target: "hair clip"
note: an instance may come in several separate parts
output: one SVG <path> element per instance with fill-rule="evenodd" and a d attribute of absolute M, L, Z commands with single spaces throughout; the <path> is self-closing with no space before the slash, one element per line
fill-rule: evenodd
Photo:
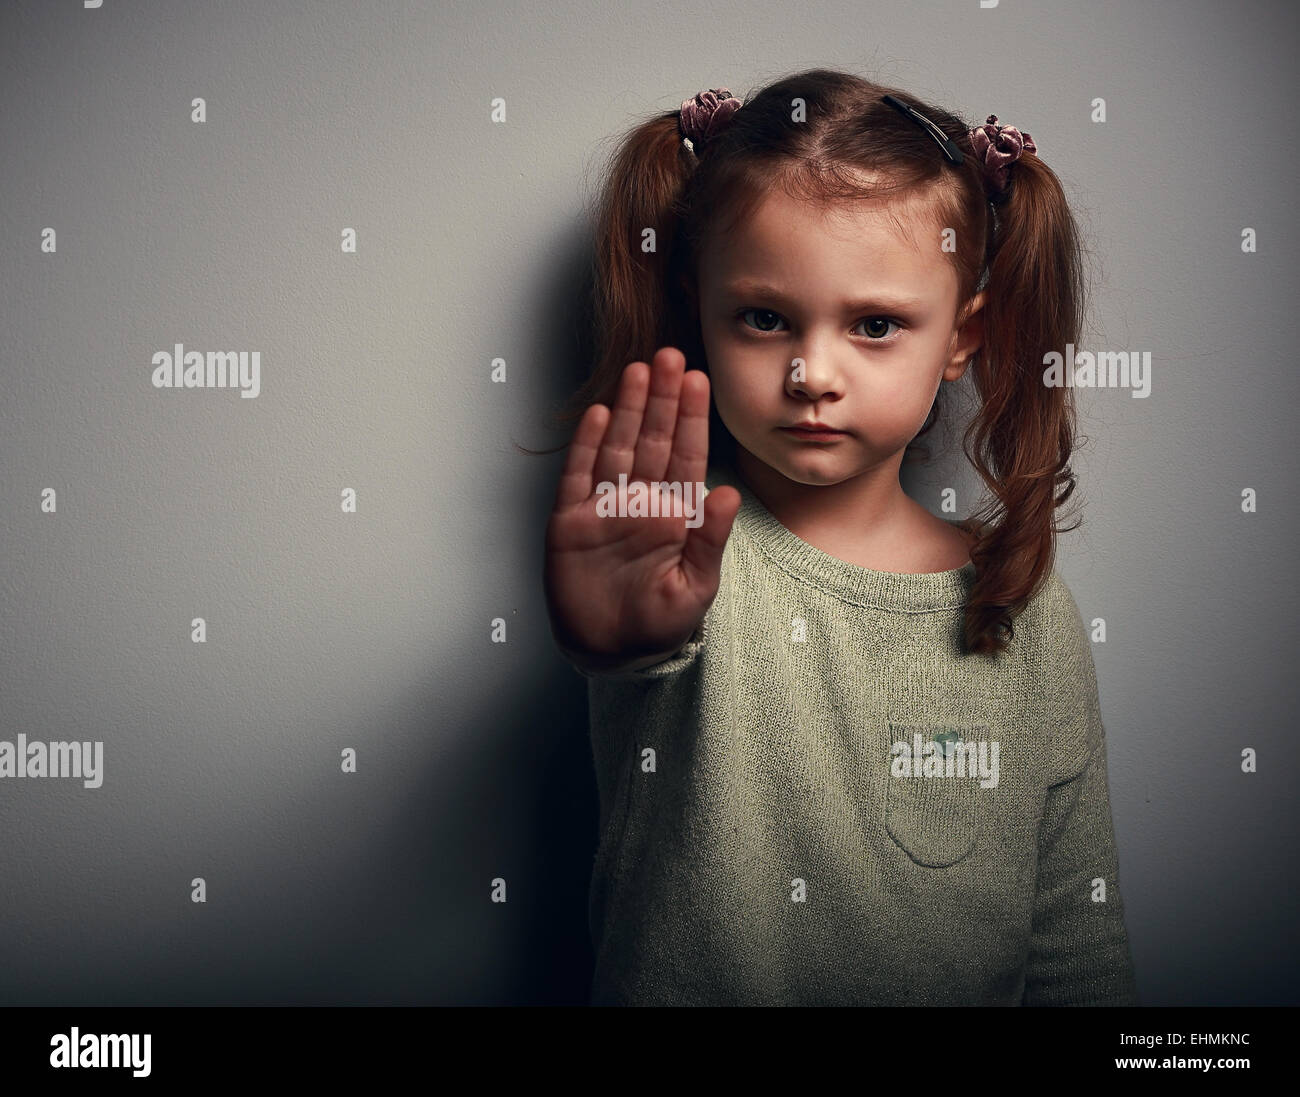
<path fill-rule="evenodd" d="M 698 156 L 699 148 L 705 140 L 726 127 L 743 102 L 726 88 L 704 90 L 681 104 L 678 120 L 683 146 Z"/>
<path fill-rule="evenodd" d="M 963 154 L 953 141 L 931 120 L 892 95 L 887 94 L 883 96 L 883 101 L 923 127 L 938 143 L 946 159 L 954 165 L 959 166 L 964 162 Z"/>

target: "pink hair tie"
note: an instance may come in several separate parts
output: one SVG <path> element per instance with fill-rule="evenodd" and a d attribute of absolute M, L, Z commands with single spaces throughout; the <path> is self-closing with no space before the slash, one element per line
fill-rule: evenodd
<path fill-rule="evenodd" d="M 683 144 L 698 156 L 696 147 L 725 128 L 732 117 L 742 105 L 742 101 L 734 96 L 725 88 L 704 90 L 682 103 L 679 116 L 679 128 L 683 136 Z"/>
<path fill-rule="evenodd" d="M 980 164 L 989 187 L 996 195 L 1003 196 L 1007 193 L 1011 165 L 1018 160 L 1024 151 L 1037 152 L 1037 147 L 1028 133 L 1023 133 L 1014 126 L 998 126 L 996 115 L 989 115 L 985 124 L 969 131 L 969 136 L 976 159 Z"/>

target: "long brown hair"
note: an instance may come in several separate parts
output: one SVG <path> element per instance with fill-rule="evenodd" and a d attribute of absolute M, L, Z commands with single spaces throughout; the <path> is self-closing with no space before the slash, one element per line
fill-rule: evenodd
<path fill-rule="evenodd" d="M 965 612 L 963 639 L 968 652 L 996 654 L 1014 637 L 1013 620 L 1035 595 L 1053 567 L 1056 534 L 1078 526 L 1056 529 L 1055 512 L 1073 494 L 1076 479 L 1069 464 L 1078 428 L 1072 388 L 1047 386 L 1042 379 L 1043 353 L 1078 342 L 1084 307 L 1081 246 L 1076 225 L 1056 174 L 1028 151 L 1012 166 L 1009 193 L 989 195 L 963 119 L 906 93 L 844 72 L 815 69 L 780 79 L 748 97 L 726 127 L 693 153 L 682 144 L 676 109 L 632 128 L 618 147 L 597 203 L 593 271 L 594 369 L 554 421 L 570 427 L 595 401 L 612 405 L 623 369 L 633 361 L 649 362 L 659 346 L 678 346 L 690 367 L 708 371 L 699 324 L 695 276 L 700 245 L 708 231 L 721 231 L 745 216 L 775 187 L 814 202 L 925 194 L 942 225 L 957 230 L 951 257 L 959 277 L 959 324 L 979 288 L 986 290 L 982 344 L 969 365 L 980 404 L 962 438 L 966 454 L 993 495 L 974 515 L 971 555 L 977 575 Z M 934 138 L 880 99 L 889 93 L 933 120 L 966 156 L 959 167 L 946 162 Z M 734 441 L 712 409 L 711 452 L 724 460 L 734 452 Z M 938 395 L 917 439 L 932 428 L 941 411 Z M 654 229 L 655 249 L 643 250 L 646 229 Z M 791 121 L 800 100 L 806 115 Z"/>

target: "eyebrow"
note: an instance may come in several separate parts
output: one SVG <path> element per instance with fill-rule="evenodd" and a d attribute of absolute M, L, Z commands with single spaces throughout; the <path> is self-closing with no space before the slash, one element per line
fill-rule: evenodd
<path fill-rule="evenodd" d="M 910 297 L 876 293 L 866 298 L 844 302 L 845 311 L 862 312 L 872 310 L 912 312 L 924 309 L 926 301 Z M 765 298 L 786 304 L 792 300 L 778 289 L 765 283 L 743 280 L 725 284 L 722 291 L 728 295 L 741 298 L 754 297 Z"/>

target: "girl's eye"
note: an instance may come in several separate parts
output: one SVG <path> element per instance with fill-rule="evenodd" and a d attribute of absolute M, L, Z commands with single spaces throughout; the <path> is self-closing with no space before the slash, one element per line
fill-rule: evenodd
<path fill-rule="evenodd" d="M 764 309 L 749 308 L 741 312 L 742 319 L 752 314 L 759 318 L 758 322 L 754 325 L 755 329 L 764 332 L 770 332 L 774 330 L 774 325 L 780 322 L 781 318 L 777 313 Z"/>
<path fill-rule="evenodd" d="M 769 333 L 778 329 L 776 325 L 784 322 L 780 315 L 770 310 L 757 308 L 748 308 L 741 311 L 740 318 L 753 330 Z M 901 329 L 902 325 L 895 321 L 885 317 L 868 317 L 858 323 L 865 325 L 867 337 L 873 341 L 883 341 L 891 335 L 890 327 Z M 752 324 L 747 318 L 752 314 L 755 318 Z"/>
<path fill-rule="evenodd" d="M 894 321 L 884 317 L 870 317 L 861 322 L 865 325 L 868 337 L 874 340 L 881 340 L 888 337 L 890 333 L 888 329 L 890 325 L 901 329 L 901 325 Z"/>

